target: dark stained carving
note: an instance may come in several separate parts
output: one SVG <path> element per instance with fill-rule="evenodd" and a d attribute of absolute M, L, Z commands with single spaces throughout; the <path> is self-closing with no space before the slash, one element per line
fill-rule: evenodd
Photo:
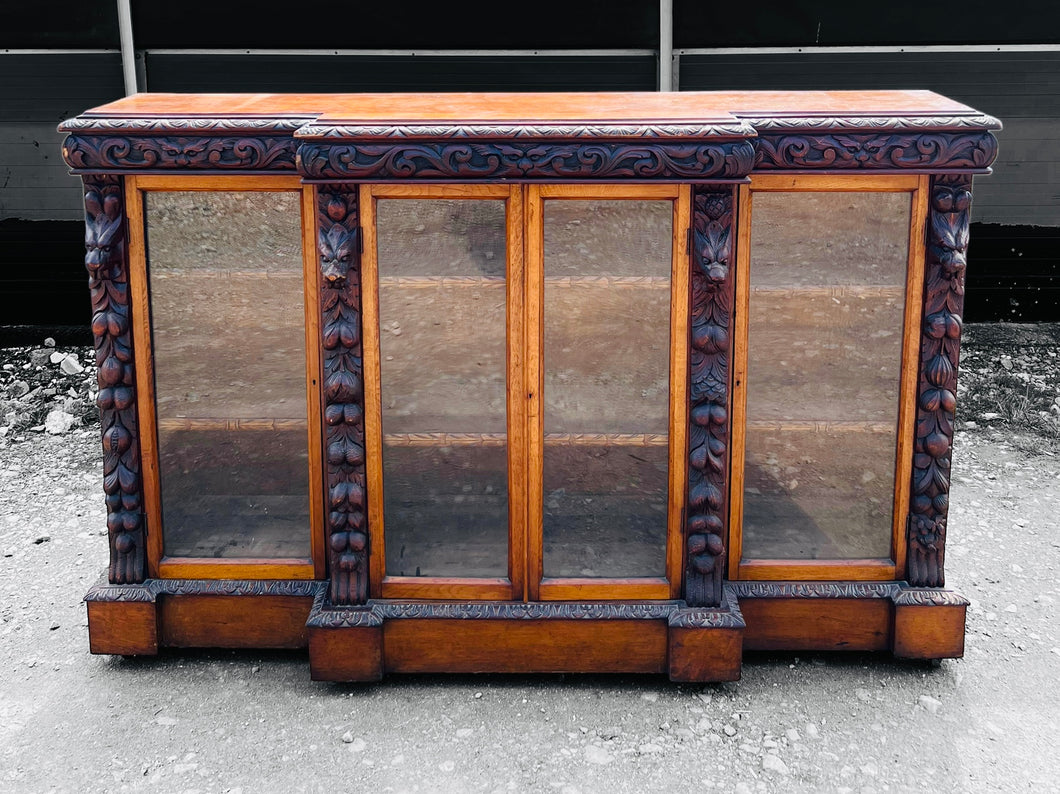
<path fill-rule="evenodd" d="M 725 561 L 730 424 L 729 419 L 730 326 L 734 296 L 734 281 L 730 267 L 732 250 L 734 199 L 732 186 L 697 186 L 693 193 L 693 232 L 692 236 L 690 385 L 689 398 L 689 453 L 685 588 L 685 598 L 690 606 L 716 606 L 721 603 Z"/>
<path fill-rule="evenodd" d="M 783 582 L 761 581 L 733 581 L 727 585 L 739 598 L 855 599 L 874 598 L 891 598 L 901 589 L 897 582 Z"/>
<path fill-rule="evenodd" d="M 246 118 L 232 117 L 223 118 L 209 117 L 154 117 L 132 118 L 126 117 L 114 118 L 83 116 L 65 121 L 57 127 L 60 132 L 86 134 L 96 136 L 134 134 L 155 136 L 160 135 L 198 135 L 216 133 L 229 136 L 244 133 L 256 135 L 283 133 L 292 133 L 313 119 L 312 114 L 299 117 Z"/>
<path fill-rule="evenodd" d="M 740 610 L 736 593 L 729 586 L 725 586 L 719 606 L 713 607 L 686 607 L 674 610 L 669 617 L 668 626 L 672 628 L 678 628 L 701 629 L 705 628 L 718 629 L 744 629 L 746 625 Z"/>
<path fill-rule="evenodd" d="M 525 180 L 569 178 L 578 179 L 700 179 L 743 176 L 751 170 L 755 151 L 747 140 L 716 143 L 643 144 L 621 143 L 539 143 L 449 142 L 345 144 L 306 142 L 299 149 L 300 168 L 308 178 L 379 180 L 402 179 L 514 179 Z"/>
<path fill-rule="evenodd" d="M 84 601 L 107 602 L 155 602 L 159 595 L 197 596 L 202 595 L 245 596 L 272 596 L 315 597 L 319 590 L 326 590 L 324 583 L 312 580 L 196 580 L 174 579 L 147 579 L 142 584 L 121 586 L 103 582 L 97 583 L 85 594 Z"/>
<path fill-rule="evenodd" d="M 759 117 L 745 112 L 739 116 L 753 126 L 758 132 L 783 130 L 804 132 L 823 131 L 863 132 L 877 130 L 884 132 L 946 132 L 950 131 L 1000 129 L 1002 125 L 997 119 L 987 115 L 976 113 L 948 116 L 933 115 L 879 116 L 775 116 Z"/>
<path fill-rule="evenodd" d="M 971 603 L 962 596 L 952 591 L 937 589 L 911 588 L 901 587 L 892 598 L 896 606 L 967 606 Z"/>
<path fill-rule="evenodd" d="M 366 512 L 366 484 L 360 269 L 358 196 L 356 184 L 321 185 L 317 195 L 318 254 L 322 278 L 321 292 L 324 408 L 327 488 L 327 518 L 330 576 L 330 602 L 339 605 L 364 603 L 368 593 L 368 538 Z"/>
<path fill-rule="evenodd" d="M 908 531 L 907 578 L 911 585 L 921 587 L 940 587 L 944 585 L 944 557 L 958 363 L 971 202 L 971 176 L 936 176 L 932 181 L 928 222 L 924 297 L 911 501 Z"/>
<path fill-rule="evenodd" d="M 756 157 L 755 170 L 876 170 L 937 169 L 986 169 L 995 159 L 997 152 L 997 140 L 990 132 L 960 133 L 895 133 L 886 131 L 878 134 L 850 133 L 814 134 L 806 133 L 762 134 L 755 141 Z"/>
<path fill-rule="evenodd" d="M 351 123 L 329 124 L 309 123 L 299 128 L 295 136 L 302 139 L 329 139 L 369 141 L 375 139 L 436 140 L 453 138 L 496 140 L 529 139 L 568 141 L 583 139 L 613 140 L 618 139 L 666 139 L 745 138 L 755 135 L 754 127 L 743 121 L 634 124 L 597 123 L 589 124 L 530 123 L 514 124 L 495 123 L 421 124 L 357 124 Z"/>
<path fill-rule="evenodd" d="M 86 267 L 88 271 L 99 392 L 97 399 L 101 417 L 105 498 L 110 551 L 109 581 L 116 584 L 139 583 L 145 578 L 146 545 L 133 350 L 131 334 L 123 186 L 120 177 L 107 176 L 84 179 L 84 196 L 86 219 Z"/>
<path fill-rule="evenodd" d="M 63 158 L 74 171 L 119 171 L 184 170 L 252 173 L 256 171 L 295 171 L 296 143 L 292 137 L 223 137 L 91 136 L 69 135 L 63 143 Z"/>

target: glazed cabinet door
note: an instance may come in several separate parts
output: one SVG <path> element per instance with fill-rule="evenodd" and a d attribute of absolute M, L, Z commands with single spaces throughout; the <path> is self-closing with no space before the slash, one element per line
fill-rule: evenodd
<path fill-rule="evenodd" d="M 679 187 L 378 186 L 362 187 L 366 455 L 373 596 L 394 598 L 563 599 L 674 598 L 679 592 L 681 490 L 684 440 L 686 366 L 672 361 L 675 350 L 685 350 L 687 335 L 687 191 Z"/>
<path fill-rule="evenodd" d="M 138 350 L 151 352 L 139 372 L 142 412 L 150 559 L 154 576 L 196 578 L 312 578 L 322 575 L 320 523 L 321 514 L 316 351 L 314 325 L 315 279 L 306 279 L 302 224 L 304 192 L 296 179 L 160 177 L 130 177 L 131 285 L 141 321 L 135 331 Z"/>
<path fill-rule="evenodd" d="M 902 567 L 912 428 L 923 255 L 924 190 L 921 177 L 804 177 L 755 177 L 743 191 L 742 240 L 737 271 L 737 340 L 734 421 L 744 440 L 734 448 L 730 574 L 733 578 L 892 579 Z"/>

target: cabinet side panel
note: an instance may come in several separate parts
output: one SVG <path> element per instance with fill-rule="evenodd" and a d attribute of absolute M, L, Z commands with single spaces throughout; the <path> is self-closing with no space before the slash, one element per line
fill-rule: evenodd
<path fill-rule="evenodd" d="M 923 587 L 940 587 L 944 585 L 944 559 L 958 365 L 971 204 L 971 177 L 967 175 L 936 176 L 932 181 L 927 228 L 924 299 L 922 322 L 916 422 L 908 531 L 907 577 L 911 585 Z"/>
<path fill-rule="evenodd" d="M 90 176 L 84 178 L 84 192 L 86 227 L 86 267 L 88 271 L 99 392 L 97 400 L 101 417 L 104 473 L 110 558 L 108 576 L 110 582 L 119 584 L 138 583 L 144 580 L 146 558 L 141 467 L 128 275 L 127 233 L 122 178 L 114 176 Z"/>
<path fill-rule="evenodd" d="M 691 292 L 691 337 L 690 358 L 687 559 L 685 574 L 685 598 L 690 606 L 716 606 L 721 603 L 725 561 L 729 452 L 731 429 L 729 418 L 729 375 L 733 347 L 730 343 L 735 284 L 731 264 L 735 188 L 731 186 L 697 186 L 693 193 Z"/>

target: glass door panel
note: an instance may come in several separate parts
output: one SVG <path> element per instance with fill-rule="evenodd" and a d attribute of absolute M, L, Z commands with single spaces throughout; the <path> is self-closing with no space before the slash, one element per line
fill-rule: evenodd
<path fill-rule="evenodd" d="M 276 559 L 311 557 L 303 272 L 300 193 L 296 191 L 256 192 L 144 192 L 146 251 L 151 312 L 163 551 L 169 557 Z"/>
<path fill-rule="evenodd" d="M 543 576 L 550 578 L 665 577 L 668 521 L 671 273 L 674 201 L 545 199 L 543 205 L 543 511 Z"/>
<path fill-rule="evenodd" d="M 910 192 L 787 192 L 757 191 L 753 193 L 749 278 L 745 456 L 742 528 L 742 558 L 806 560 L 884 558 L 891 555 L 897 431 L 911 204 Z"/>
<path fill-rule="evenodd" d="M 390 577 L 507 577 L 509 570 L 509 529 L 506 324 L 507 276 L 506 207 L 503 199 L 381 198 L 375 200 L 377 255 L 383 498 L 386 575 Z"/>

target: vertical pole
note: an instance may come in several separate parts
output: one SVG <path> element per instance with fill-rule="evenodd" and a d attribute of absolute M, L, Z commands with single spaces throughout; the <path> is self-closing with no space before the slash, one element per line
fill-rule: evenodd
<path fill-rule="evenodd" d="M 672 22 L 673 0 L 660 0 L 660 25 L 658 83 L 660 92 L 669 92 L 673 90 L 673 49 Z"/>
<path fill-rule="evenodd" d="M 130 0 L 117 0 L 118 20 L 120 39 L 121 55 L 125 93 L 127 97 L 138 92 L 137 81 Z"/>

